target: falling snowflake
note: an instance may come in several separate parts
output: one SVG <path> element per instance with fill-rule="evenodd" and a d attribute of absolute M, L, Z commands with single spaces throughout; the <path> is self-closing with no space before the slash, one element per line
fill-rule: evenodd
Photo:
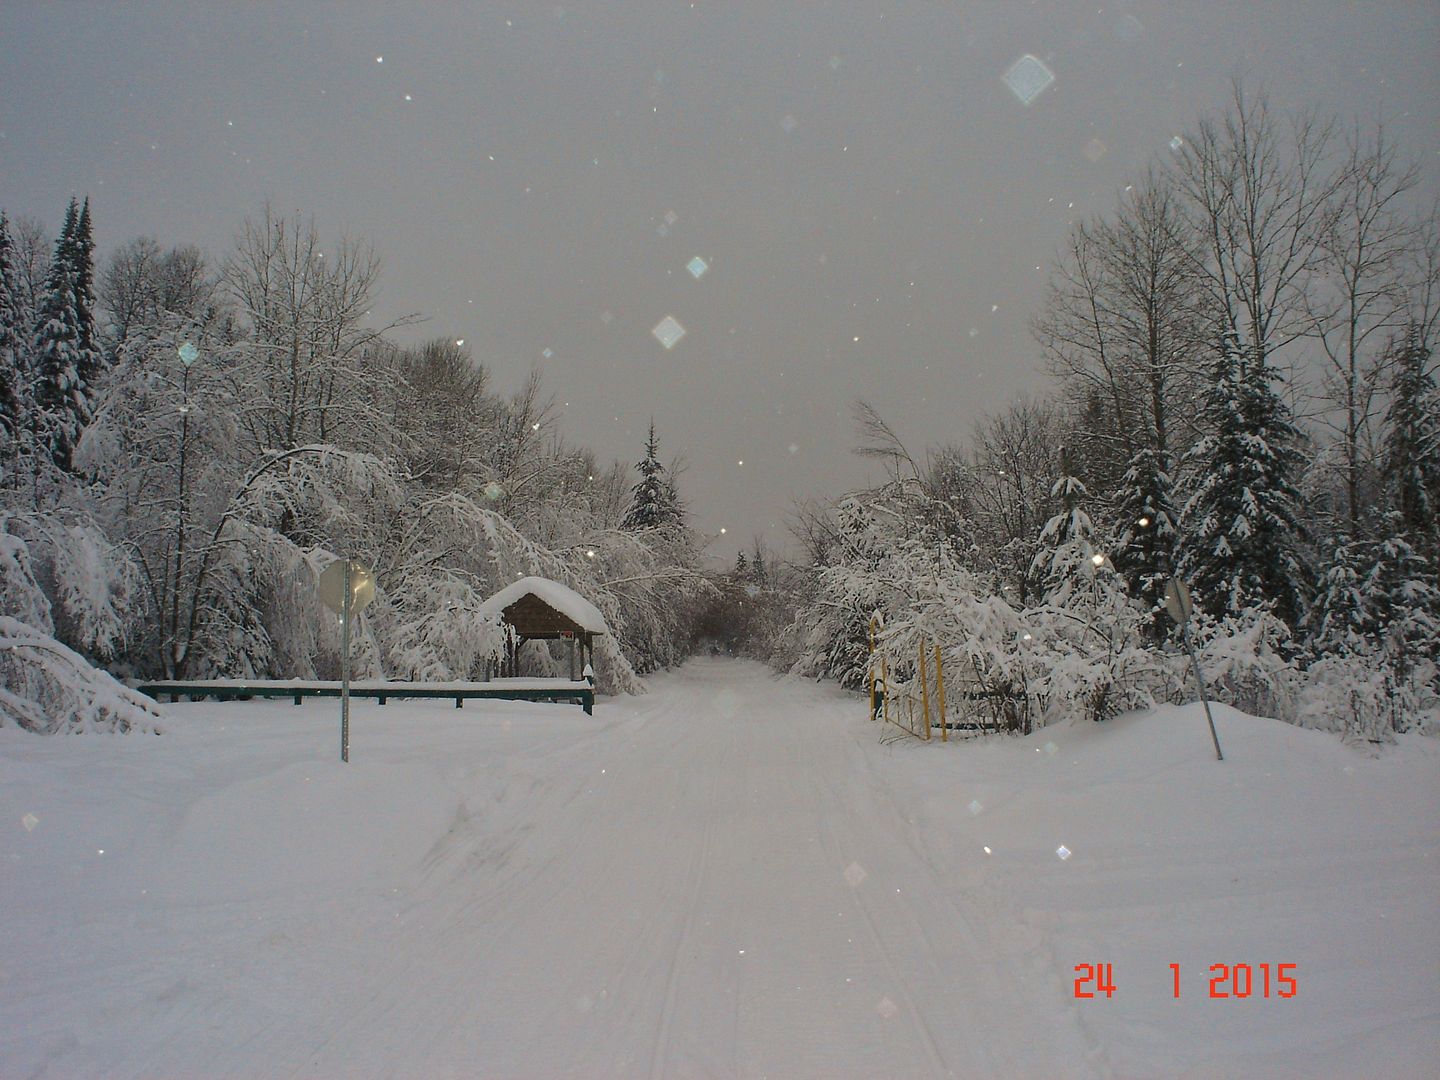
<path fill-rule="evenodd" d="M 27 812 L 21 819 L 23 825 L 27 832 L 33 831 L 39 822 L 39 818 L 32 813 Z"/>
<path fill-rule="evenodd" d="M 780 125 L 787 134 L 794 131 L 798 123 L 795 117 L 791 114 L 786 113 L 780 122 Z"/>
<path fill-rule="evenodd" d="M 1055 76 L 1042 61 L 1030 54 L 1025 54 L 1011 66 L 1002 79 L 1019 100 L 1027 106 L 1055 81 Z"/>
<path fill-rule="evenodd" d="M 977 800 L 972 800 L 968 807 L 969 810 L 972 815 L 978 815 L 983 809 L 983 805 Z"/>
<path fill-rule="evenodd" d="M 1104 142 L 1097 138 L 1092 138 L 1085 146 L 1083 152 L 1086 157 L 1092 162 L 1097 162 L 1107 153 L 1107 148 Z"/>
<path fill-rule="evenodd" d="M 668 350 L 673 348 L 686 333 L 684 327 L 672 316 L 668 315 L 653 328 L 652 333 L 661 344 Z"/>
<path fill-rule="evenodd" d="M 697 280 L 701 277 L 708 271 L 709 267 L 708 263 L 701 257 L 697 255 L 687 265 L 687 269 L 691 274 Z"/>
<path fill-rule="evenodd" d="M 1068 859 L 1073 853 L 1063 844 L 1056 849 L 1057 856 L 1063 861 Z"/>
<path fill-rule="evenodd" d="M 856 862 L 852 862 L 844 871 L 844 877 L 848 884 L 853 888 L 858 888 L 869 876 L 867 872 Z"/>

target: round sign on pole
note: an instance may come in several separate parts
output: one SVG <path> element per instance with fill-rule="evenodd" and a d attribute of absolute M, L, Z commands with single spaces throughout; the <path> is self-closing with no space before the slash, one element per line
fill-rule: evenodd
<path fill-rule="evenodd" d="M 1171 578 L 1167 585 L 1164 604 L 1167 612 L 1177 624 L 1183 626 L 1187 624 L 1191 616 L 1192 610 L 1192 603 L 1190 591 L 1187 585 L 1180 578 Z"/>
<path fill-rule="evenodd" d="M 356 562 L 349 562 L 350 577 L 349 604 L 346 603 L 346 574 L 347 560 L 337 559 L 321 572 L 318 583 L 320 598 L 330 609 L 338 614 L 345 614 L 346 610 L 353 614 L 361 610 L 374 599 L 375 585 L 373 576 L 367 568 Z"/>

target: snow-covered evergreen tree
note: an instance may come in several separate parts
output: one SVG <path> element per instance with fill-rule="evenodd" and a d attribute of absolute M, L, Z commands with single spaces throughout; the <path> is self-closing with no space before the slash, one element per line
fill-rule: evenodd
<path fill-rule="evenodd" d="M 1300 495 L 1292 480 L 1300 467 L 1299 438 L 1288 411 L 1271 386 L 1275 372 L 1246 355 L 1236 336 L 1227 332 L 1216 351 L 1212 382 L 1202 406 L 1205 432 L 1188 453 L 1197 484 L 1184 510 L 1182 572 L 1189 578 L 1199 600 L 1215 616 L 1267 603 L 1288 626 L 1295 628 L 1304 612 L 1309 582 L 1304 560 L 1305 533 L 1300 521 Z"/>
<path fill-rule="evenodd" d="M 1052 652 L 1036 688 L 1050 706 L 1078 707 L 1091 719 L 1102 720 L 1146 700 L 1144 689 L 1133 676 L 1146 665 L 1141 634 L 1142 615 L 1125 593 L 1124 582 L 1105 552 L 1097 549 L 1094 526 L 1083 505 L 1088 491 L 1076 475 L 1069 453 L 1063 448 L 1060 453 L 1060 474 L 1050 494 L 1061 503 L 1061 510 L 1048 521 L 1041 535 L 1041 548 L 1036 557 L 1035 571 L 1045 582 L 1044 603 L 1025 613 L 1034 627 L 1032 652 Z"/>
<path fill-rule="evenodd" d="M 28 394 L 27 352 L 28 320 L 22 312 L 15 256 L 7 216 L 0 210 L 0 471 L 8 477 L 16 476 L 26 410 L 24 402 Z"/>
<path fill-rule="evenodd" d="M 1130 595 L 1142 602 L 1150 613 L 1150 632 L 1153 640 L 1163 638 L 1170 630 L 1162 614 L 1166 583 L 1174 572 L 1179 513 L 1175 506 L 1171 477 L 1172 463 L 1168 453 L 1147 448 L 1138 451 L 1132 457 L 1122 482 L 1118 511 L 1122 530 L 1112 559 L 1128 584 Z"/>
<path fill-rule="evenodd" d="M 34 429 L 38 442 L 62 471 L 71 472 L 73 455 L 83 429 L 92 418 L 101 362 L 94 322 L 93 274 L 88 199 L 83 210 L 72 196 L 38 306 L 35 334 L 35 406 Z"/>
<path fill-rule="evenodd" d="M 1366 598 L 1362 584 L 1366 558 L 1366 543 L 1342 534 L 1338 537 L 1329 561 L 1320 574 L 1316 598 L 1307 615 L 1310 651 L 1317 656 L 1332 655 L 1351 655 L 1367 651 L 1366 633 L 1369 620 L 1366 613 Z"/>
<path fill-rule="evenodd" d="M 1407 680 L 1418 661 L 1429 661 L 1432 672 L 1440 654 L 1440 591 L 1435 586 L 1435 567 L 1416 551 L 1401 529 L 1403 523 L 1398 515 L 1390 515 L 1387 521 L 1389 534 L 1374 545 L 1373 557 L 1361 584 L 1366 601 L 1364 631 L 1394 668 L 1397 679 Z"/>
<path fill-rule="evenodd" d="M 1091 560 L 1095 553 L 1094 526 L 1083 504 L 1088 492 L 1084 484 L 1074 473 L 1074 464 L 1067 449 L 1063 447 L 1059 451 L 1060 473 L 1051 489 L 1051 497 L 1060 502 L 1061 510 L 1049 519 L 1041 532 L 1039 550 L 1033 559 L 1032 574 L 1044 583 L 1044 602 L 1063 607 L 1080 587 L 1089 585 L 1093 578 Z"/>
<path fill-rule="evenodd" d="M 1399 515 L 1401 526 L 1433 563 L 1440 555 L 1440 480 L 1440 396 L 1433 373 L 1428 370 L 1430 352 L 1421 339 L 1418 328 L 1412 325 L 1396 358 L 1392 403 L 1388 413 L 1385 471 L 1393 493 L 1393 508 Z"/>
<path fill-rule="evenodd" d="M 622 528 L 634 530 L 672 526 L 681 523 L 676 491 L 667 469 L 658 460 L 658 444 L 653 420 L 647 438 L 645 457 L 635 466 L 641 477 L 632 490 L 631 504 L 622 522 Z"/>

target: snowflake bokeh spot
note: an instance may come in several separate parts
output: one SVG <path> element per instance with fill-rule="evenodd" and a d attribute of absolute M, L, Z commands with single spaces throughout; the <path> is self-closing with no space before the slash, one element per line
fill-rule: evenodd
<path fill-rule="evenodd" d="M 1012 92 L 1023 104 L 1028 106 L 1046 89 L 1055 82 L 1055 76 L 1043 62 L 1031 54 L 1025 54 L 1008 69 L 1002 78 Z"/>
<path fill-rule="evenodd" d="M 686 334 L 684 327 L 672 316 L 668 315 L 653 328 L 652 333 L 661 344 L 668 350 L 672 349 Z"/>

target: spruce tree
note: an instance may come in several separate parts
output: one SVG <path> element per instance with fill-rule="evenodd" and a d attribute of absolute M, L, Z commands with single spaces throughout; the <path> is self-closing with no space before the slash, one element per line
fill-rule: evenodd
<path fill-rule="evenodd" d="M 665 468 L 658 460 L 658 444 L 652 419 L 647 440 L 645 457 L 635 466 L 642 477 L 632 490 L 632 502 L 621 523 L 622 528 L 631 529 L 657 528 L 680 524 L 680 516 L 676 492 Z"/>
<path fill-rule="evenodd" d="M 98 385 L 101 373 L 102 353 L 99 343 L 95 311 L 96 303 L 94 288 L 94 245 L 88 196 L 81 205 L 70 253 L 74 275 L 74 293 L 77 318 L 82 383 L 93 390 Z"/>
<path fill-rule="evenodd" d="M 1362 582 L 1367 557 L 1366 544 L 1342 533 L 1338 538 L 1327 565 L 1320 576 L 1318 594 L 1308 613 L 1309 648 L 1314 657 L 1358 655 L 1370 651 L 1366 636 L 1369 622 Z"/>
<path fill-rule="evenodd" d="M 1387 417 L 1385 471 L 1393 493 L 1393 506 L 1400 519 L 1400 530 L 1411 536 L 1432 564 L 1440 557 L 1440 470 L 1440 398 L 1434 378 L 1427 369 L 1431 353 L 1422 341 L 1417 328 L 1412 325 L 1396 358 L 1392 401 Z"/>
<path fill-rule="evenodd" d="M 94 319 L 93 270 L 88 201 L 83 211 L 72 196 L 38 306 L 35 332 L 35 414 L 33 422 L 37 445 L 43 446 L 60 469 L 73 472 L 73 454 L 83 430 L 92 417 L 93 398 L 101 372 L 101 356 L 97 343 Z"/>
<path fill-rule="evenodd" d="M 7 476 L 13 476 L 23 433 L 24 401 L 28 380 L 25 359 L 26 326 L 22 315 L 14 251 L 6 215 L 0 211 L 0 466 Z"/>
<path fill-rule="evenodd" d="M 1403 532 L 1403 523 L 1395 513 L 1387 516 L 1387 535 L 1375 544 L 1372 560 L 1361 585 L 1366 599 L 1367 633 L 1394 666 L 1397 678 L 1407 679 L 1417 659 L 1427 658 L 1433 661 L 1440 653 L 1440 591 L 1436 588 L 1434 566 L 1416 551 Z"/>
<path fill-rule="evenodd" d="M 1032 617 L 1058 645 L 1086 715 L 1097 722 L 1116 713 L 1125 694 L 1126 669 L 1140 640 L 1141 616 L 1130 601 L 1111 560 L 1096 546 L 1094 527 L 1083 505 L 1088 491 L 1075 473 L 1068 452 L 1060 449 L 1060 474 L 1050 493 L 1062 502 L 1062 509 L 1047 522 L 1031 572 L 1045 580 L 1045 607 Z"/>
<path fill-rule="evenodd" d="M 1052 486 L 1051 497 L 1061 501 L 1060 512 L 1051 517 L 1043 529 L 1039 539 L 1039 548 L 1031 565 L 1031 574 L 1043 582 L 1045 603 L 1065 607 L 1078 588 L 1094 581 L 1094 567 L 1091 561 L 1095 553 L 1093 524 L 1082 503 L 1089 493 L 1082 481 L 1074 475 L 1071 454 L 1063 446 L 1060 450 L 1060 474 Z"/>
<path fill-rule="evenodd" d="M 1150 617 L 1149 634 L 1155 641 L 1162 638 L 1169 632 L 1169 625 L 1162 613 L 1167 580 L 1174 574 L 1179 515 L 1175 505 L 1171 479 L 1172 465 L 1169 453 L 1146 448 L 1138 451 L 1131 458 L 1119 492 L 1119 519 L 1122 525 L 1114 557 L 1118 570 L 1126 580 L 1130 594 L 1142 601 Z"/>
<path fill-rule="evenodd" d="M 1266 604 L 1290 627 L 1297 627 L 1304 612 L 1309 580 L 1302 557 L 1306 537 L 1299 520 L 1300 495 L 1291 478 L 1300 470 L 1299 437 L 1285 406 L 1273 390 L 1274 370 L 1246 355 L 1235 334 L 1226 334 L 1216 352 L 1212 381 L 1202 407 L 1203 434 L 1188 455 L 1199 481 L 1184 510 L 1185 533 L 1182 569 L 1198 595 L 1199 603 L 1213 615 Z"/>
<path fill-rule="evenodd" d="M 1310 649 L 1317 656 L 1366 656 L 1388 661 L 1399 679 L 1407 679 L 1418 658 L 1440 656 L 1440 592 L 1434 584 L 1434 568 L 1407 540 L 1399 513 L 1392 512 L 1382 521 L 1380 540 L 1341 540 L 1322 579 L 1320 592 L 1310 616 L 1312 631 Z"/>

